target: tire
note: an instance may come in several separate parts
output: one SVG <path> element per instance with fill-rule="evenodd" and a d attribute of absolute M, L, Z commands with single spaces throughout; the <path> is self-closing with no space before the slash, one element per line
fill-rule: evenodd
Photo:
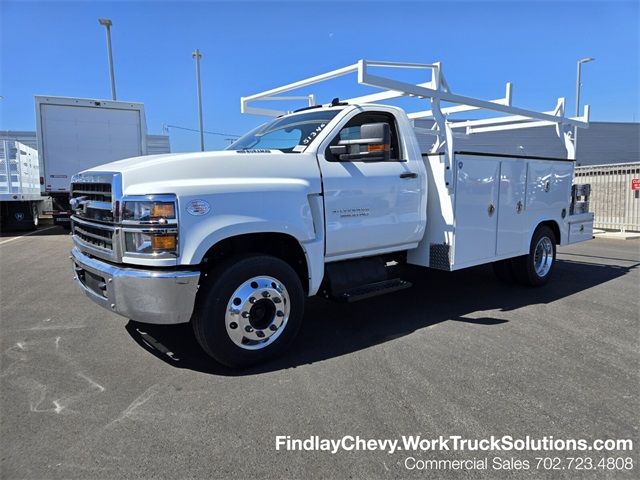
<path fill-rule="evenodd" d="M 513 272 L 518 282 L 524 285 L 537 287 L 546 284 L 554 272 L 556 260 L 556 238 L 551 228 L 545 225 L 541 225 L 535 231 L 532 238 L 529 254 L 521 257 L 514 258 L 512 261 Z"/>
<path fill-rule="evenodd" d="M 300 329 L 304 311 L 304 292 L 298 274 L 285 262 L 269 255 L 244 255 L 231 258 L 209 273 L 200 288 L 192 322 L 192 326 L 197 340 L 206 353 L 220 363 L 229 367 L 243 367 L 262 362 L 281 354 L 288 348 Z"/>
<path fill-rule="evenodd" d="M 499 280 L 507 284 L 511 284 L 516 281 L 515 276 L 513 272 L 512 259 L 507 259 L 505 260 L 497 261 L 492 263 L 494 273 Z"/>

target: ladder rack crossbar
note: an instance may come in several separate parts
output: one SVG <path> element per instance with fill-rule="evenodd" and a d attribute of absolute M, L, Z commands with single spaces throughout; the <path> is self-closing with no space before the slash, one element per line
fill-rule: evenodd
<path fill-rule="evenodd" d="M 357 63 L 252 95 L 241 98 L 241 112 L 262 115 L 277 116 L 288 112 L 250 106 L 251 102 L 262 101 L 309 100 L 310 106 L 315 104 L 315 96 L 279 96 L 277 95 L 313 85 L 353 73 L 357 73 L 357 84 L 381 89 L 381 92 L 350 98 L 345 101 L 355 104 L 379 102 L 396 98 L 410 96 L 438 102 L 438 113 L 434 109 L 408 113 L 409 119 L 428 118 L 435 118 L 439 115 L 445 115 L 483 109 L 512 115 L 507 117 L 469 121 L 474 123 L 464 125 L 469 133 L 502 129 L 513 129 L 556 124 L 584 128 L 588 128 L 589 108 L 585 106 L 584 115 L 580 117 L 564 117 L 564 99 L 559 99 L 558 104 L 563 106 L 552 112 L 546 111 L 542 112 L 516 107 L 511 104 L 511 84 L 507 82 L 505 97 L 493 100 L 484 100 L 452 93 L 445 79 L 439 62 L 431 64 L 360 60 Z M 431 81 L 414 84 L 370 73 L 370 67 L 383 68 L 421 69 L 431 71 Z M 454 106 L 439 108 L 439 101 L 455 104 Z M 462 128 L 465 122 L 449 123 L 454 128 Z"/>

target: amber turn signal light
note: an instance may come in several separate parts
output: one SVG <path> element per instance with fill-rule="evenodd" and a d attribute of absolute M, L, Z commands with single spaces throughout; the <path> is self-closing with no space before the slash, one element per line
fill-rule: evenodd
<path fill-rule="evenodd" d="M 153 251 L 170 251 L 176 249 L 177 243 L 176 235 L 152 235 L 151 238 L 151 245 Z"/>
<path fill-rule="evenodd" d="M 154 203 L 152 206 L 151 213 L 150 217 L 155 219 L 156 218 L 175 218 L 174 203 Z"/>
<path fill-rule="evenodd" d="M 387 151 L 391 148 L 389 144 L 369 144 L 368 147 L 368 152 L 382 152 Z"/>

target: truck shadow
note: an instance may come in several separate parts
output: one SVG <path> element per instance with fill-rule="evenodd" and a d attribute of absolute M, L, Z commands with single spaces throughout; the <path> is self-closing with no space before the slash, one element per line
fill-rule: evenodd
<path fill-rule="evenodd" d="M 351 304 L 342 304 L 315 297 L 307 301 L 304 321 L 300 332 L 290 349 L 284 356 L 264 364 L 241 370 L 232 370 L 218 364 L 204 353 L 194 338 L 189 324 L 165 326 L 142 324 L 131 320 L 125 328 L 137 343 L 158 358 L 175 367 L 189 369 L 205 373 L 226 376 L 243 376 L 296 367 L 348 354 L 408 335 L 417 330 L 446 321 L 455 321 L 496 328 L 510 320 L 490 317 L 468 318 L 475 312 L 493 310 L 507 312 L 534 305 L 547 304 L 610 281 L 626 274 L 640 264 L 625 266 L 606 265 L 559 259 L 554 277 L 549 284 L 539 288 L 532 288 L 503 284 L 495 278 L 490 267 L 484 266 L 451 273 L 404 266 L 398 268 L 398 276 L 413 283 L 413 288 Z"/>

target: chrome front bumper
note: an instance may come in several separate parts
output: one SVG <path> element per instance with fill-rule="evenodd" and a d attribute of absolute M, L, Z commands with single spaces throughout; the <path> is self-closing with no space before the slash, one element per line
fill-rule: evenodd
<path fill-rule="evenodd" d="M 84 254 L 75 246 L 71 251 L 71 256 L 75 277 L 85 294 L 92 300 L 105 308 L 135 321 L 156 324 L 175 324 L 188 322 L 193 312 L 200 274 L 196 271 L 157 270 L 118 267 Z"/>

